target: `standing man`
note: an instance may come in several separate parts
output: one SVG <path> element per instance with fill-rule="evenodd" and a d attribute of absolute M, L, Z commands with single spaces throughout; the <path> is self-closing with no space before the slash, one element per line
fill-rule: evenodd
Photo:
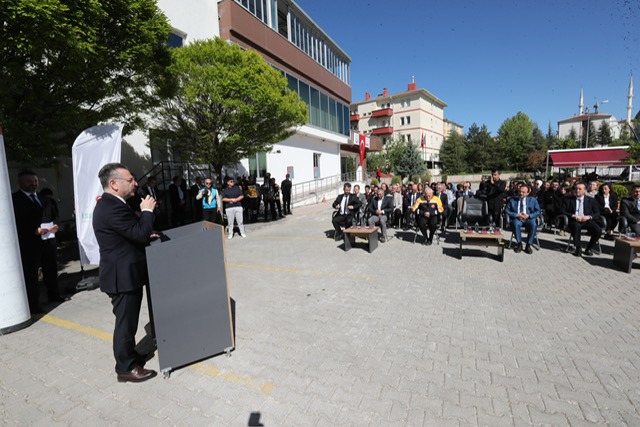
<path fill-rule="evenodd" d="M 202 183 L 202 177 L 199 176 L 195 178 L 195 183 L 190 189 L 191 199 L 193 207 L 193 213 L 192 213 L 194 221 L 199 221 L 203 220 L 203 203 L 199 202 L 198 196 L 205 187 Z"/>
<path fill-rule="evenodd" d="M 211 176 L 205 179 L 204 187 L 199 190 L 195 198 L 196 200 L 196 205 L 199 205 L 202 212 L 201 219 L 211 222 L 219 224 L 221 223 L 222 215 L 222 207 L 220 195 L 217 189 L 213 186 L 213 182 Z"/>
<path fill-rule="evenodd" d="M 347 229 L 352 223 L 353 217 L 360 207 L 360 200 L 353 194 L 351 194 L 351 183 L 345 183 L 343 187 L 344 193 L 339 195 L 333 203 L 332 206 L 337 212 L 333 217 L 332 222 L 335 231 L 334 238 L 336 241 L 343 237 L 340 227 L 343 226 Z"/>
<path fill-rule="evenodd" d="M 151 196 L 147 196 L 140 202 L 141 214 L 139 218 L 125 202 L 136 193 L 137 183 L 127 168 L 119 163 L 110 163 L 103 166 L 98 174 L 104 193 L 97 203 L 93 213 L 93 228 L 100 250 L 99 280 L 101 290 L 111 298 L 115 320 L 113 339 L 113 349 L 116 362 L 115 368 L 118 382 L 142 382 L 154 377 L 158 373 L 143 368 L 144 362 L 153 355 L 140 355 L 135 352 L 135 334 L 137 330 L 143 294 L 143 286 L 148 283 L 145 248 L 151 240 L 156 202 Z"/>
<path fill-rule="evenodd" d="M 54 232 L 51 232 L 43 237 L 41 265 L 43 280 L 47 290 L 48 300 L 51 302 L 63 302 L 67 300 L 61 296 L 58 285 L 57 252 L 57 241 Z M 43 203 L 43 214 L 41 222 L 51 230 L 55 224 L 59 214 L 58 206 L 51 189 L 47 188 L 43 188 L 39 194 L 40 201 Z"/>
<path fill-rule="evenodd" d="M 44 203 L 38 196 L 36 192 L 39 184 L 38 177 L 33 171 L 26 170 L 18 173 L 18 180 L 19 190 L 12 194 L 12 198 L 16 223 L 22 265 L 29 306 L 31 314 L 43 313 L 40 303 L 38 284 L 38 270 L 41 261 L 43 246 L 42 236 L 51 233 L 55 233 L 59 230 L 57 225 L 47 228 L 42 226 L 43 210 Z"/>
<path fill-rule="evenodd" d="M 290 174 L 286 174 L 285 180 L 282 181 L 280 188 L 282 193 L 284 209 L 284 215 L 292 215 L 291 208 L 291 198 L 292 182 L 290 178 Z"/>
<path fill-rule="evenodd" d="M 171 205 L 172 211 L 171 215 L 172 223 L 172 227 L 176 227 L 184 224 L 186 203 L 186 199 L 185 188 L 183 188 L 183 181 L 181 176 L 173 176 L 173 183 L 169 187 Z"/>
<path fill-rule="evenodd" d="M 500 221 L 503 204 L 504 195 L 506 187 L 506 183 L 500 179 L 500 170 L 493 170 L 490 178 L 485 187 L 486 188 L 485 193 L 487 197 L 488 210 L 489 212 L 491 222 L 495 223 L 500 227 Z"/>
<path fill-rule="evenodd" d="M 242 200 L 244 199 L 244 195 L 241 189 L 235 186 L 235 182 L 234 178 L 228 177 L 227 180 L 227 186 L 223 191 L 223 195 L 222 200 L 225 204 L 225 209 L 227 216 L 229 230 L 228 235 L 228 239 L 232 239 L 234 232 L 234 224 L 236 221 L 242 238 L 246 237 L 243 221 L 243 215 Z"/>
<path fill-rule="evenodd" d="M 594 198 L 586 196 L 587 191 L 586 186 L 583 182 L 577 182 L 575 186 L 576 197 L 568 198 L 562 206 L 563 210 L 562 213 L 569 218 L 568 228 L 573 238 L 576 248 L 574 254 L 576 256 L 581 256 L 582 252 L 580 242 L 582 229 L 586 229 L 591 237 L 584 254 L 589 256 L 593 254 L 592 250 L 599 240 L 602 230 L 596 221 L 600 216 L 600 209 L 598 203 Z"/>
<path fill-rule="evenodd" d="M 532 254 L 531 246 L 534 241 L 537 229 L 537 217 L 540 215 L 541 211 L 538 201 L 534 197 L 530 197 L 530 188 L 528 184 L 522 184 L 518 191 L 519 197 L 509 199 L 505 212 L 511 221 L 512 230 L 514 231 L 517 243 L 514 252 L 519 253 L 522 249 L 522 236 L 521 227 L 524 226 L 527 232 L 527 243 L 525 249 L 525 253 Z"/>

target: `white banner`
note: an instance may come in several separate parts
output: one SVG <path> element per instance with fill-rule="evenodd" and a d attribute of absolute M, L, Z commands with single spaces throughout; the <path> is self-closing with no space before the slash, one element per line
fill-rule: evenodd
<path fill-rule="evenodd" d="M 1 261 L 0 266 L 0 291 L 0 335 L 26 327 L 30 318 L 30 315 L 23 273 L 11 192 L 2 130 L 0 127 L 0 236 L 0 257 Z"/>
<path fill-rule="evenodd" d="M 72 150 L 74 185 L 74 195 L 77 233 L 82 265 L 93 264 L 100 264 L 99 248 L 94 233 L 92 223 L 92 216 L 97 200 L 104 192 L 98 178 L 98 173 L 104 164 L 121 161 L 121 145 L 123 124 L 107 124 L 93 127 L 86 130 L 79 135 L 75 141 Z"/>

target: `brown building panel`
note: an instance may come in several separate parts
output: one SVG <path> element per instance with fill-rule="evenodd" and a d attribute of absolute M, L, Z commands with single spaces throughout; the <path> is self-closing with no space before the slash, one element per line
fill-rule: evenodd
<path fill-rule="evenodd" d="M 283 37 L 232 0 L 223 0 L 218 5 L 218 10 L 220 22 L 220 34 L 223 39 L 232 41 L 245 48 L 257 51 L 269 62 L 339 100 L 347 105 L 351 103 L 352 92 L 351 87 L 343 82 Z"/>

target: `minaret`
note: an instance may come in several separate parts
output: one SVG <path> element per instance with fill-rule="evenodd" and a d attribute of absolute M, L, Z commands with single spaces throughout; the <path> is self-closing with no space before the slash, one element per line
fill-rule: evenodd
<path fill-rule="evenodd" d="M 627 124 L 631 124 L 632 111 L 633 87 L 633 80 L 631 75 L 630 81 L 628 94 L 627 115 L 627 119 L 626 117 Z"/>
<path fill-rule="evenodd" d="M 582 87 L 580 92 L 579 109 L 579 115 L 582 115 L 584 111 L 584 100 L 583 91 Z"/>

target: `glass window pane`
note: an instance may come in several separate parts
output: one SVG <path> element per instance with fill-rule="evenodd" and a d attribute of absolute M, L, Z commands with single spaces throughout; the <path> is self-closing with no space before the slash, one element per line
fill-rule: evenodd
<path fill-rule="evenodd" d="M 288 85 L 289 89 L 297 93 L 298 93 L 298 79 L 295 77 L 291 75 L 287 74 Z"/>
<path fill-rule="evenodd" d="M 329 129 L 335 132 L 339 131 L 338 130 L 337 123 L 336 100 L 332 98 L 329 98 Z"/>
<path fill-rule="evenodd" d="M 318 90 L 312 87 L 310 88 L 311 100 L 311 114 L 310 116 L 311 124 L 317 126 L 321 126 L 320 111 L 320 95 Z"/>
<path fill-rule="evenodd" d="M 258 162 L 260 177 L 264 177 L 266 175 L 267 171 L 266 153 L 258 153 L 257 158 L 258 156 Z"/>
<path fill-rule="evenodd" d="M 342 133 L 343 133 L 344 123 L 344 114 L 343 110 L 345 107 L 344 105 L 338 102 L 337 105 L 337 111 L 336 111 L 338 123 L 337 132 Z"/>
<path fill-rule="evenodd" d="M 343 121 L 344 119 L 344 125 L 342 131 L 343 134 L 349 136 L 350 134 L 349 127 L 350 121 L 350 117 L 349 110 L 348 106 L 345 106 L 343 112 L 344 116 Z"/>
<path fill-rule="evenodd" d="M 322 114 L 321 117 L 321 126 L 325 129 L 329 129 L 329 121 L 328 100 L 328 96 L 325 94 L 321 93 L 320 96 L 320 100 L 321 106 L 320 104 Z"/>

